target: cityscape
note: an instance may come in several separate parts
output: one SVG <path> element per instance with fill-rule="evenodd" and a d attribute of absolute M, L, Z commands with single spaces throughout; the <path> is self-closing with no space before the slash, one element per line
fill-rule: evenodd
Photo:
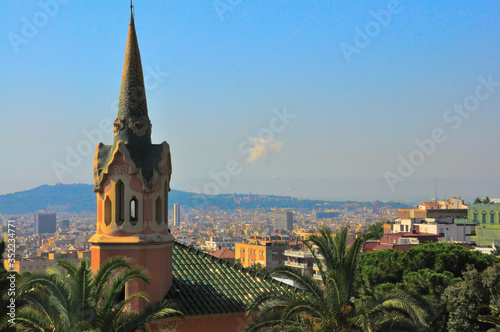
<path fill-rule="evenodd" d="M 0 92 L 5 102 L 7 120 L 16 125 L 7 127 L 0 199 L 3 263 L 0 267 L 0 331 L 155 331 L 203 332 L 278 331 L 496 331 L 500 329 L 500 200 L 497 156 L 491 151 L 497 138 L 500 65 L 498 4 L 415 4 L 395 0 L 343 5 L 322 1 L 308 5 L 278 1 L 271 4 L 218 0 L 201 5 L 112 1 L 105 4 L 81 4 L 59 0 L 43 0 L 33 5 L 6 3 L 10 16 L 0 26 L 6 28 L 3 51 L 5 86 Z"/>

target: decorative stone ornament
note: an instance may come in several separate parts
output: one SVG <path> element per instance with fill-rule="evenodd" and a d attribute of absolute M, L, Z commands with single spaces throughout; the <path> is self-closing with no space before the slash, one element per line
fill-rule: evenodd
<path fill-rule="evenodd" d="M 129 128 L 133 131 L 133 133 L 139 137 L 140 137 L 144 136 L 147 131 L 151 126 L 151 122 L 147 116 L 142 116 L 138 117 L 134 116 L 130 116 L 128 120 L 128 124 Z"/>
<path fill-rule="evenodd" d="M 122 128 L 124 127 L 125 118 L 122 114 L 122 116 L 118 116 L 114 122 L 114 136 L 117 136 Z"/>

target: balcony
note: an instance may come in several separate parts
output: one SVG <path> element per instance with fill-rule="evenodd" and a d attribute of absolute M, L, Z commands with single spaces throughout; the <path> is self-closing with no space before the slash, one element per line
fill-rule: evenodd
<path fill-rule="evenodd" d="M 305 269 L 307 268 L 307 264 L 305 263 L 299 263 L 295 262 L 285 261 L 284 264 L 286 266 L 288 266 L 301 269 Z"/>
<path fill-rule="evenodd" d="M 285 250 L 284 255 L 287 256 L 305 258 L 311 258 L 312 256 L 312 255 L 309 251 L 299 250 Z"/>
<path fill-rule="evenodd" d="M 316 263 L 314 263 L 313 266 L 313 270 L 315 271 L 319 271 L 319 269 Z M 324 268 L 324 263 L 323 266 Z"/>

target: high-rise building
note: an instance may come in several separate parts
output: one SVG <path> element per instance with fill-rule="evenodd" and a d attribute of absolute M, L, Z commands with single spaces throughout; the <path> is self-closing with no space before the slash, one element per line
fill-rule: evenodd
<path fill-rule="evenodd" d="M 176 203 L 173 205 L 174 221 L 174 226 L 179 227 L 180 225 L 181 220 L 180 217 L 180 204 Z"/>
<path fill-rule="evenodd" d="M 56 213 L 36 213 L 34 217 L 34 234 L 55 233 L 56 231 L 56 224 L 57 226 L 56 217 Z"/>
<path fill-rule="evenodd" d="M 289 232 L 293 231 L 293 212 L 287 211 L 278 211 L 273 214 L 274 221 L 273 224 L 275 233 L 276 232 L 281 231 L 285 231 Z"/>

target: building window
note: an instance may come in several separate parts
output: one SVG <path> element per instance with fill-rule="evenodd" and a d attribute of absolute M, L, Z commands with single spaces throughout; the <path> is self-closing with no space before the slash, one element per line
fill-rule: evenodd
<path fill-rule="evenodd" d="M 474 211 L 473 214 L 473 222 L 477 223 L 478 221 L 478 215 L 477 211 Z"/>
<path fill-rule="evenodd" d="M 486 212 L 483 211 L 482 216 L 482 222 L 485 223 L 486 223 L 486 218 L 487 220 L 486 216 Z"/>
<path fill-rule="evenodd" d="M 495 221 L 495 216 L 494 212 L 491 212 L 490 217 L 490 223 L 494 223 Z"/>
<path fill-rule="evenodd" d="M 111 208 L 111 201 L 109 197 L 106 197 L 104 205 L 104 220 L 106 225 L 107 225 L 108 227 L 111 222 L 112 217 L 110 216 L 112 215 Z"/>
<path fill-rule="evenodd" d="M 138 216 L 138 203 L 136 198 L 134 196 L 130 202 L 130 220 L 133 226 L 137 224 Z"/>
<path fill-rule="evenodd" d="M 162 213 L 163 207 L 161 197 L 158 197 L 156 201 L 156 220 L 157 224 L 160 224 L 162 221 Z"/>

